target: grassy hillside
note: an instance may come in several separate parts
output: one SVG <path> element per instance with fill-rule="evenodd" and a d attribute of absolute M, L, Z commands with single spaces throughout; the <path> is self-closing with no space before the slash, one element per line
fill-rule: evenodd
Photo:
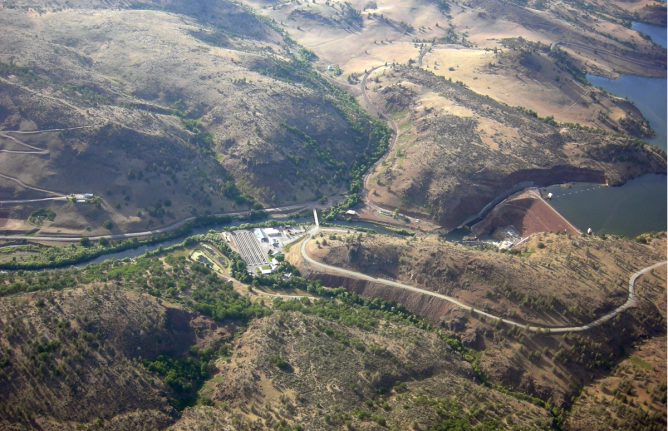
<path fill-rule="evenodd" d="M 237 254 L 215 232 L 131 261 L 108 261 L 83 268 L 31 273 L 21 271 L 0 275 L 0 394 L 0 426 L 4 429 L 136 429 L 141 427 L 191 429 L 204 427 L 266 429 L 440 429 L 576 429 L 582 422 L 576 411 L 566 412 L 582 385 L 606 378 L 640 338 L 665 333 L 665 268 L 645 275 L 637 282 L 637 306 L 602 327 L 580 334 L 529 334 L 454 308 L 436 316 L 433 301 L 404 296 L 399 304 L 392 289 L 354 291 L 357 287 L 326 288 L 317 280 L 303 278 L 297 268 L 284 262 L 276 275 L 251 280 Z M 483 299 L 496 307 L 512 308 L 517 297 L 527 293 L 517 317 L 549 314 L 541 297 L 531 293 L 532 272 L 544 270 L 549 255 L 555 258 L 550 267 L 562 277 L 569 271 L 579 271 L 580 283 L 555 301 L 572 302 L 572 294 L 594 299 L 600 289 L 591 283 L 581 258 L 581 248 L 588 246 L 591 261 L 601 262 L 598 272 L 615 277 L 617 267 L 630 271 L 641 254 L 648 258 L 663 253 L 666 239 L 646 237 L 647 246 L 613 239 L 592 240 L 556 238 L 548 247 L 509 261 L 514 278 L 505 289 L 513 293 L 507 297 L 494 291 Z M 480 273 L 485 267 L 504 276 L 497 253 L 455 248 L 447 253 L 456 261 L 468 262 L 467 270 L 452 281 L 477 292 Z M 645 392 L 655 398 L 646 407 L 646 424 L 661 424 L 656 412 L 666 405 L 659 384 L 652 383 L 625 394 L 625 403 L 642 402 Z M 430 254 L 444 244 L 415 240 L 413 271 L 424 268 Z M 393 246 L 376 247 L 382 238 L 366 238 L 358 262 L 368 261 L 369 251 L 391 257 Z M 219 262 L 210 268 L 188 258 L 193 251 L 205 249 Z M 267 297 L 266 291 L 311 296 L 300 300 Z M 632 260 L 612 264 L 604 255 L 621 256 L 622 248 Z M 641 366 L 649 360 L 634 352 L 630 359 Z M 346 246 L 330 238 L 332 251 Z M 564 318 L 587 311 L 574 307 Z M 282 272 L 294 273 L 290 280 L 282 279 Z"/>
<path fill-rule="evenodd" d="M 521 182 L 532 181 L 537 186 L 569 181 L 609 182 L 612 186 L 645 173 L 666 171 L 665 153 L 627 135 L 619 135 L 574 124 L 559 124 L 551 117 L 539 118 L 535 112 L 502 104 L 469 90 L 465 84 L 414 68 L 404 66 L 377 70 L 371 77 L 369 96 L 390 114 L 399 132 L 399 137 L 385 160 L 375 168 L 367 182 L 371 199 L 382 205 L 431 216 L 448 228 L 455 228 L 477 213 L 497 196 Z"/>
<path fill-rule="evenodd" d="M 61 194 L 90 192 L 102 197 L 96 207 L 59 201 L 29 204 L 28 210 L 5 208 L 4 218 L 22 217 L 46 205 L 58 216 L 40 226 L 41 232 L 108 232 L 102 222 L 111 220 L 114 232 L 156 227 L 201 212 L 218 212 L 260 206 L 279 206 L 311 201 L 355 188 L 365 168 L 382 154 L 387 142 L 387 129 L 369 118 L 350 97 L 314 73 L 309 61 L 313 58 L 270 22 L 232 3 L 200 1 L 196 3 L 89 5 L 70 8 L 26 9 L 6 5 L 0 16 L 4 30 L 0 55 L 0 106 L 0 142 L 4 148 L 0 186 L 4 200 L 51 197 Z M 11 131 L 52 131 L 26 134 Z"/>

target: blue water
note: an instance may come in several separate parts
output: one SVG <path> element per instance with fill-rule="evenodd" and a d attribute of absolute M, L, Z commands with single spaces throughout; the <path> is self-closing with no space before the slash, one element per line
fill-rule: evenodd
<path fill-rule="evenodd" d="M 632 22 L 632 29 L 640 32 L 650 36 L 653 42 L 665 48 L 667 47 L 667 29 L 664 27 L 644 23 L 636 22 Z"/>
<path fill-rule="evenodd" d="M 626 97 L 636 105 L 644 116 L 649 122 L 653 130 L 657 133 L 658 137 L 646 141 L 665 150 L 667 146 L 667 122 L 666 95 L 667 89 L 666 78 L 651 78 L 632 75 L 623 75 L 619 78 L 614 80 L 588 74 L 587 79 L 594 85 L 602 88 L 611 93 L 621 97 Z"/>
<path fill-rule="evenodd" d="M 631 181 L 620 187 L 608 187 L 590 184 L 573 184 L 568 187 L 560 186 L 549 187 L 544 192 L 554 193 L 551 205 L 579 229 L 585 232 L 589 227 L 596 233 L 616 234 L 634 237 L 644 232 L 667 230 L 667 194 L 666 175 L 647 175 Z M 634 102 L 659 137 L 646 141 L 665 150 L 667 146 L 666 78 L 649 78 L 623 74 L 619 79 L 612 80 L 593 75 L 586 75 L 589 81 L 611 93 Z M 663 42 L 665 47 L 665 29 Z"/>
<path fill-rule="evenodd" d="M 629 237 L 634 237 L 645 232 L 666 230 L 667 198 L 666 175 L 652 174 L 629 181 L 621 187 L 609 187 L 598 184 L 584 184 L 580 183 L 564 186 L 550 186 L 542 192 L 545 197 L 548 192 L 554 194 L 550 204 L 567 219 L 583 232 L 590 228 L 597 234 L 601 233 L 623 235 Z"/>

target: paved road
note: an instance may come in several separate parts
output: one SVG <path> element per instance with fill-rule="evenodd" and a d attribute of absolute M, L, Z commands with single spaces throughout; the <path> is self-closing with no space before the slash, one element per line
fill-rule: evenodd
<path fill-rule="evenodd" d="M 182 226 L 187 222 L 195 220 L 196 217 L 190 217 L 174 223 L 170 225 L 152 230 L 139 232 L 118 234 L 113 234 L 87 237 L 91 240 L 98 240 L 103 238 L 110 239 L 122 239 L 146 236 L 164 233 Z M 83 237 L 61 236 L 36 236 L 14 235 L 0 235 L 0 239 L 8 240 L 25 239 L 36 241 L 51 241 L 74 242 L 78 241 Z M 278 213 L 288 211 L 299 210 L 308 207 L 316 207 L 320 204 L 317 200 L 312 202 L 280 207 L 266 209 L 262 210 L 269 213 Z M 215 216 L 235 216 L 247 214 L 248 211 L 215 214 Z M 330 198 L 333 205 L 343 198 Z"/>
<path fill-rule="evenodd" d="M 477 314 L 491 318 L 513 326 L 525 328 L 532 332 L 549 330 L 550 333 L 582 332 L 590 329 L 614 317 L 623 311 L 631 307 L 634 302 L 634 283 L 639 276 L 653 269 L 666 264 L 666 261 L 660 262 L 638 271 L 631 276 L 629 282 L 629 295 L 626 303 L 611 312 L 592 322 L 584 326 L 564 327 L 528 326 L 526 324 L 507 319 L 473 308 L 468 305 L 463 303 L 452 297 L 435 292 L 413 286 L 385 279 L 370 276 L 365 274 L 336 267 L 319 262 L 308 256 L 306 252 L 306 246 L 310 239 L 310 235 L 302 242 L 301 249 L 301 255 L 308 262 L 316 267 L 349 276 L 358 279 L 379 283 L 406 290 L 435 297 L 452 303 L 464 309 L 472 310 Z M 335 231 L 339 232 L 341 230 L 323 229 L 319 229 L 324 231 Z M 311 231 L 311 234 L 319 233 L 317 228 Z"/>

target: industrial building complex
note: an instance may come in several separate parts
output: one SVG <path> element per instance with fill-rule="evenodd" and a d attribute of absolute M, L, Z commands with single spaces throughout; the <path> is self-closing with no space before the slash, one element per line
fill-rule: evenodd
<path fill-rule="evenodd" d="M 281 264 L 273 257 L 278 254 L 283 246 L 304 236 L 310 228 L 310 226 L 288 226 L 290 225 L 276 228 L 259 228 L 233 231 L 229 233 L 225 232 L 222 233 L 223 238 L 227 241 L 234 250 L 238 252 L 246 264 L 249 273 L 254 274 L 259 273 L 268 274 L 274 271 Z"/>

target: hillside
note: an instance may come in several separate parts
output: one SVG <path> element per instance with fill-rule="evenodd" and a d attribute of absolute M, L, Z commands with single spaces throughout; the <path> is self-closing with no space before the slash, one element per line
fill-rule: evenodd
<path fill-rule="evenodd" d="M 540 118 L 533 112 L 503 104 L 469 90 L 465 84 L 418 69 L 404 66 L 377 69 L 370 77 L 368 94 L 373 103 L 391 115 L 399 135 L 386 158 L 374 167 L 366 183 L 370 199 L 382 206 L 433 218 L 449 229 L 460 226 L 498 196 L 520 183 L 531 182 L 538 186 L 570 181 L 580 181 L 619 184 L 645 173 L 666 172 L 665 153 L 627 135 L 618 135 L 573 124 L 558 124 L 551 117 Z"/>
<path fill-rule="evenodd" d="M 142 365 L 140 358 L 155 360 L 159 352 L 187 350 L 190 345 L 204 342 L 204 333 L 196 335 L 197 319 L 204 328 L 210 323 L 182 309 L 158 304 L 154 298 L 99 285 L 57 292 L 51 291 L 1 299 L 2 319 L 0 323 L 3 335 L 0 343 L 3 352 L 0 385 L 0 429 L 25 429 L 18 425 L 23 423 L 26 428 L 49 428 L 49 423 L 96 423 L 98 419 L 111 421 L 114 427 L 127 429 L 145 424 L 161 429 L 172 422 L 177 413 L 165 396 L 169 388 Z"/>
<path fill-rule="evenodd" d="M 4 30 L 0 36 L 0 144 L 1 200 L 46 199 L 72 193 L 92 193 L 101 198 L 95 205 L 73 205 L 63 200 L 3 205 L 1 217 L 26 221 L 33 211 L 46 206 L 57 215 L 39 226 L 40 233 L 108 233 L 102 222 L 111 220 L 114 232 L 154 228 L 198 213 L 242 210 L 258 206 L 275 206 L 309 202 L 344 191 L 360 177 L 365 165 L 381 154 L 387 139 L 385 127 L 371 121 L 352 99 L 318 76 L 309 65 L 310 55 L 269 22 L 232 3 L 203 0 L 195 4 L 175 2 L 162 5 L 131 3 L 93 3 L 61 8 L 55 4 L 29 5 L 3 3 L 0 18 Z"/>
<path fill-rule="evenodd" d="M 386 286 L 356 281 L 282 263 L 278 273 L 250 281 L 243 262 L 214 231 L 132 260 L 111 260 L 76 269 L 0 274 L 0 394 L 0 429 L 166 429 L 197 429 L 213 427 L 223 429 L 341 429 L 450 429 L 576 429 L 583 423 L 578 411 L 565 411 L 580 388 L 611 377 L 609 369 L 625 369 L 626 352 L 644 348 L 643 338 L 665 336 L 665 266 L 642 276 L 636 284 L 636 305 L 604 325 L 576 334 L 533 333 L 504 325 L 418 294 L 404 294 Z M 434 281 L 441 285 L 458 284 L 461 300 L 471 300 L 476 307 L 520 309 L 512 318 L 576 321 L 591 317 L 583 303 L 617 302 L 617 288 L 604 288 L 591 281 L 597 277 L 621 279 L 644 260 L 665 257 L 665 235 L 646 236 L 644 244 L 619 239 L 545 238 L 546 248 L 529 249 L 518 257 L 446 244 L 427 238 L 410 241 L 362 235 L 357 262 L 387 269 L 375 254 L 390 259 L 401 247 L 412 249 L 413 268 L 445 277 Z M 616 398 L 632 407 L 652 393 L 652 403 L 639 408 L 646 412 L 645 424 L 660 425 L 665 401 L 655 377 L 649 384 L 632 383 L 636 389 Z M 500 274 L 489 282 L 500 283 L 513 272 L 512 283 L 476 301 L 463 292 L 479 292 L 485 270 Z M 453 257 L 451 264 L 468 263 L 465 272 L 440 271 L 432 264 L 442 251 Z M 556 291 L 553 299 L 535 294 L 535 276 L 552 269 L 555 278 L 545 277 L 544 288 Z M 329 237 L 323 248 L 331 260 L 339 249 L 356 246 L 353 242 Z M 218 257 L 211 268 L 192 260 L 192 252 L 205 249 Z M 557 289 L 557 277 L 579 280 L 569 291 Z M 635 352 L 630 359 L 641 366 L 654 360 Z M 309 295 L 298 300 L 268 295 Z M 600 264 L 595 276 L 587 265 Z M 294 275 L 286 281 L 282 275 L 286 271 Z"/>
<path fill-rule="evenodd" d="M 433 236 L 406 239 L 377 235 L 326 233 L 307 244 L 306 254 L 328 265 L 399 282 L 452 297 L 469 306 L 512 321 L 545 327 L 570 327 L 591 322 L 626 302 L 628 295 L 628 277 L 634 272 L 652 263 L 665 260 L 665 235 L 647 236 L 649 246 L 630 240 L 569 237 L 565 235 L 535 234 L 518 251 L 511 254 L 444 242 Z M 577 334 L 533 335 L 518 327 L 509 327 L 438 298 L 393 287 L 373 280 L 363 280 L 314 267 L 291 252 L 289 259 L 297 264 L 305 275 L 331 286 L 342 285 L 352 292 L 368 297 L 401 303 L 411 312 L 425 316 L 453 334 L 466 345 L 481 351 L 480 367 L 492 380 L 564 406 L 582 383 L 604 375 L 630 344 L 646 337 L 664 333 L 665 312 L 662 308 L 665 285 L 665 268 L 642 277 L 637 292 L 636 305 L 605 324 Z"/>
<path fill-rule="evenodd" d="M 318 55 L 320 69 L 341 82 L 356 85 L 366 71 L 386 63 L 415 64 L 445 77 L 464 82 L 477 92 L 514 106 L 523 106 L 543 116 L 554 115 L 558 121 L 576 122 L 613 130 L 618 119 L 630 113 L 637 118 L 638 110 L 613 96 L 603 94 L 586 84 L 585 73 L 614 77 L 624 73 L 647 76 L 666 76 L 666 50 L 631 28 L 631 20 L 665 26 L 666 6 L 664 2 L 649 0 L 588 3 L 536 0 L 499 1 L 495 0 L 476 1 L 416 0 L 398 2 L 391 0 L 341 2 L 337 1 L 272 3 L 261 0 L 244 0 L 260 13 L 275 20 L 298 42 Z M 542 52 L 528 69 L 526 60 L 516 59 L 506 41 L 519 38 L 528 43 L 542 46 Z M 600 112 L 607 115 L 604 121 L 599 121 Z"/>
<path fill-rule="evenodd" d="M 215 401 L 216 406 L 186 410 L 174 428 L 178 430 L 194 430 L 203 427 L 222 427 L 226 429 L 298 425 L 303 429 L 412 429 L 416 430 L 461 428 L 508 429 L 526 427 L 537 429 L 550 429 L 554 419 L 548 411 L 500 391 L 481 386 L 471 365 L 436 334 L 394 322 L 386 322 L 378 329 L 362 329 L 325 318 L 292 312 L 279 312 L 252 325 L 245 336 L 239 340 L 236 353 L 229 362 L 220 366 L 220 373 L 202 389 Z M 279 302 L 275 303 L 277 308 L 294 309 Z"/>
<path fill-rule="evenodd" d="M 325 234 L 319 239 L 327 244 L 308 243 L 307 254 L 329 265 L 345 268 L 373 276 L 393 279 L 460 299 L 467 305 L 524 323 L 536 324 L 542 326 L 567 326 L 590 322 L 626 302 L 628 294 L 628 275 L 645 266 L 665 259 L 665 237 L 653 240 L 650 246 L 627 240 L 604 240 L 597 238 L 580 238 L 548 233 L 535 234 L 512 253 L 502 253 L 492 250 L 480 250 L 441 240 L 436 236 L 417 237 L 406 239 L 381 235 L 369 235 L 359 238 L 354 235 Z M 566 286 L 562 280 L 571 280 Z"/>
<path fill-rule="evenodd" d="M 237 257 L 216 235 L 205 236 L 153 256 L 142 257 L 133 262 L 109 261 L 82 269 L 58 270 L 38 274 L 23 273 L 0 276 L 1 331 L 0 382 L 0 429 L 152 429 L 237 428 L 272 429 L 289 425 L 295 429 L 335 429 L 344 425 L 370 429 L 381 427 L 428 429 L 458 425 L 509 428 L 511 424 L 552 428 L 554 414 L 530 397 L 484 386 L 471 363 L 471 353 L 455 339 L 444 336 L 396 304 L 366 301 L 341 289 L 329 290 L 295 276 L 294 286 L 317 290 L 324 299 L 295 301 L 276 299 L 267 304 L 250 285 L 239 290 L 226 280 L 229 271 L 236 276 L 246 273 Z M 204 239 L 231 263 L 223 275 L 185 257 Z"/>

